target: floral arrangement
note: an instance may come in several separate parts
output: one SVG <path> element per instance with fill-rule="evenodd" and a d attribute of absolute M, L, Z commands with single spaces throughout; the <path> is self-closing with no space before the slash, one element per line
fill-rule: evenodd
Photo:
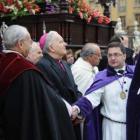
<path fill-rule="evenodd" d="M 51 14 L 56 13 L 59 8 L 58 4 L 56 3 L 59 1 L 56 2 L 53 0 L 53 2 L 42 0 L 36 0 L 36 4 L 40 7 L 40 13 L 43 14 L 41 13 Z"/>
<path fill-rule="evenodd" d="M 39 12 L 39 7 L 35 4 L 34 0 L 33 1 L 29 1 L 29 2 L 26 0 L 1 0 L 0 3 L 0 17 L 9 16 L 11 16 L 12 19 L 16 19 L 18 16 L 22 16 L 26 15 L 35 14 L 37 12 Z"/>
<path fill-rule="evenodd" d="M 98 23 L 103 23 L 107 24 L 111 22 L 110 18 L 107 17 L 102 15 L 97 9 L 94 9 L 86 3 L 85 3 L 81 0 L 67 0 L 69 7 L 68 5 L 69 11 L 69 13 L 72 14 L 72 13 L 75 14 L 79 14 L 79 15 L 81 19 L 85 19 L 87 22 L 88 23 L 90 22 L 92 18 L 97 19 L 98 21 Z"/>
<path fill-rule="evenodd" d="M 36 2 L 45 2 L 47 0 L 36 0 Z"/>
<path fill-rule="evenodd" d="M 46 12 L 44 13 L 49 14 L 55 13 L 58 7 L 57 3 L 47 2 L 46 0 Z"/>

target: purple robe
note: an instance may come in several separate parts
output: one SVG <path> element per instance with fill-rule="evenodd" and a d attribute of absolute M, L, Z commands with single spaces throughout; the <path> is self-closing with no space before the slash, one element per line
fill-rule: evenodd
<path fill-rule="evenodd" d="M 102 138 L 102 121 L 100 113 L 100 105 L 94 109 L 92 109 L 92 105 L 89 100 L 85 97 L 83 97 L 75 103 L 80 109 L 81 112 L 84 118 L 85 116 L 86 118 L 84 125 L 84 135 L 83 139 L 86 140 L 101 140 Z M 104 70 L 100 72 L 95 76 L 95 80 L 91 86 L 87 91 L 85 95 L 87 95 L 96 90 L 116 80 L 116 76 L 121 77 L 121 75 L 116 75 L 116 71 L 112 68 L 109 66 Z M 126 69 L 127 73 L 126 72 L 125 77 L 126 77 L 133 78 L 134 66 L 126 65 Z"/>
<path fill-rule="evenodd" d="M 127 116 L 126 120 L 127 124 L 126 128 L 127 132 L 127 140 L 140 140 L 140 94 L 137 94 L 140 87 L 140 53 L 138 58 L 135 70 L 131 84 L 129 91 L 129 93 L 127 105 Z"/>

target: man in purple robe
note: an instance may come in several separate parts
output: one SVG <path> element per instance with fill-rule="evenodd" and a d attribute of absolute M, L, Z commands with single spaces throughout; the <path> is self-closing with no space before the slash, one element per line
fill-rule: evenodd
<path fill-rule="evenodd" d="M 74 112 L 73 113 L 72 118 L 74 119 L 77 115 L 77 114 L 81 115 L 86 118 L 84 129 L 84 140 L 126 140 L 126 106 L 128 95 L 128 93 L 132 77 L 133 77 L 134 66 L 130 66 L 125 64 L 126 54 L 124 46 L 120 43 L 119 42 L 109 43 L 107 50 L 108 64 L 108 65 L 107 69 L 98 73 L 95 78 L 95 81 L 87 91 L 85 96 L 83 97 L 78 101 L 77 101 L 73 107 Z M 101 114 L 103 118 L 101 123 L 101 121 L 99 113 Z M 101 124 L 102 126 L 102 131 L 101 128 Z M 99 107 L 100 104 L 100 109 Z"/>
<path fill-rule="evenodd" d="M 136 66 L 135 70 L 131 84 L 129 92 L 128 100 L 127 105 L 127 119 L 126 117 L 127 125 L 127 140 L 140 140 L 140 80 L 139 82 L 140 78 L 140 53 L 139 55 Z"/>

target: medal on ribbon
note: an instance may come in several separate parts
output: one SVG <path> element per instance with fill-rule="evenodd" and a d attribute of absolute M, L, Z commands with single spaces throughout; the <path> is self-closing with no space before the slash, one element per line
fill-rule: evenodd
<path fill-rule="evenodd" d="M 125 73 L 121 74 L 123 75 L 123 82 L 122 83 L 120 82 L 118 77 L 115 75 L 121 87 L 122 91 L 120 94 L 120 98 L 123 99 L 127 98 L 126 97 L 126 94 L 123 90 L 124 81 Z"/>
<path fill-rule="evenodd" d="M 123 90 L 120 94 L 120 98 L 123 99 L 127 98 L 126 97 L 126 94 Z"/>

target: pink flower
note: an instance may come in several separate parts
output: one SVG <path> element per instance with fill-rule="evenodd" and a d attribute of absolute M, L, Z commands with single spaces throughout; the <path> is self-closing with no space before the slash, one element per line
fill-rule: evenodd
<path fill-rule="evenodd" d="M 66 0 L 67 2 L 71 2 L 71 0 Z"/>
<path fill-rule="evenodd" d="M 93 14 L 94 19 L 95 18 L 99 16 L 99 12 L 97 11 L 96 10 Z"/>
<path fill-rule="evenodd" d="M 102 14 L 101 16 L 101 13 L 96 9 L 94 9 L 85 2 L 82 1 L 84 0 L 65 0 L 68 2 L 69 8 L 69 12 L 70 14 L 74 13 L 72 14 L 77 14 L 79 15 L 81 19 L 85 19 L 87 22 L 88 23 L 90 22 L 92 18 L 96 18 L 94 19 L 98 20 L 98 23 L 103 23 L 104 21 L 106 25 L 107 24 L 111 21 L 110 20 L 109 18 L 105 18 L 105 20 Z"/>
<path fill-rule="evenodd" d="M 98 23 L 103 23 L 103 16 L 100 16 L 99 21 L 98 19 Z"/>
<path fill-rule="evenodd" d="M 83 18 L 83 13 L 81 12 L 79 12 L 79 15 L 82 20 Z"/>
<path fill-rule="evenodd" d="M 91 20 L 91 16 L 87 19 L 87 23 L 89 23 Z"/>
<path fill-rule="evenodd" d="M 69 13 L 72 14 L 74 8 L 70 6 L 69 7 Z"/>
<path fill-rule="evenodd" d="M 105 16 L 104 21 L 105 19 L 105 24 L 109 24 L 111 22 L 110 18 L 109 18 Z"/>

